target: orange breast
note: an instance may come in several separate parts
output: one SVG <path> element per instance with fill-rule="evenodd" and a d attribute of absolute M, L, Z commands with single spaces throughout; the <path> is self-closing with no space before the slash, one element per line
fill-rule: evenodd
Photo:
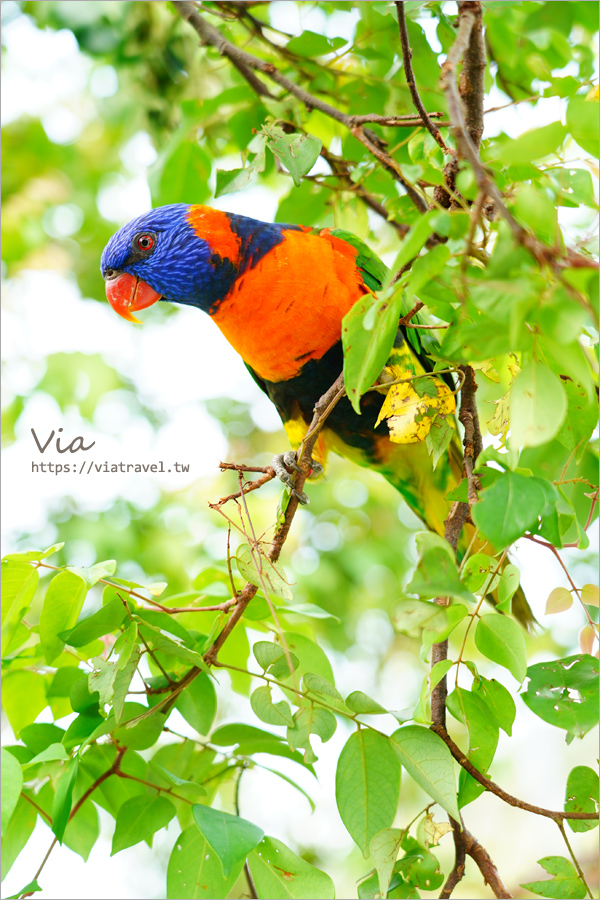
<path fill-rule="evenodd" d="M 299 231 L 286 231 L 283 242 L 272 249 L 259 263 L 236 280 L 232 289 L 219 305 L 212 317 L 227 339 L 247 363 L 264 379 L 274 382 L 284 381 L 295 376 L 309 359 L 319 359 L 340 339 L 342 318 L 351 307 L 368 289 L 363 283 L 355 262 L 357 251 L 347 243 L 329 234 L 316 235 Z"/>

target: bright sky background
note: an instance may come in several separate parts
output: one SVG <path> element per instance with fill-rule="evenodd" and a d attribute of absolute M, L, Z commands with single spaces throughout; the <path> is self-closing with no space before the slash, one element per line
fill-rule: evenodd
<path fill-rule="evenodd" d="M 154 505 L 160 489 L 183 489 L 202 477 L 213 478 L 227 447 L 220 429 L 200 405 L 207 397 L 228 395 L 252 404 L 252 415 L 258 426 L 273 433 L 281 427 L 276 413 L 216 327 L 196 309 L 179 308 L 176 315 L 164 319 L 156 308 L 144 312 L 144 326 L 133 326 L 117 317 L 108 306 L 81 297 L 75 282 L 51 270 L 25 271 L 4 286 L 2 339 L 5 397 L 30 390 L 40 377 L 47 354 L 63 352 L 103 353 L 108 362 L 134 381 L 147 404 L 164 414 L 165 424 L 156 432 L 117 397 L 100 405 L 93 428 L 81 421 L 75 410 L 63 416 L 52 396 L 36 393 L 19 420 L 17 441 L 4 452 L 3 521 L 5 530 L 4 553 L 14 549 L 16 537 L 24 531 L 37 534 L 40 545 L 50 545 L 57 536 L 53 526 L 47 524 L 49 511 L 63 500 L 66 491 L 81 512 L 106 509 L 120 496 L 142 507 Z M 50 139 L 66 144 L 75 139 L 95 111 L 85 91 L 104 97 L 117 91 L 116 73 L 109 65 L 92 70 L 70 31 L 41 32 L 24 16 L 5 27 L 2 90 L 2 122 L 9 122 L 24 114 L 39 116 Z M 335 764 L 346 735 L 341 725 L 332 741 L 320 749 L 321 783 L 291 767 L 290 771 L 318 802 L 316 816 L 291 788 L 267 773 L 254 771 L 242 788 L 242 808 L 252 809 L 252 820 L 300 848 L 304 834 L 340 853 L 340 876 L 350 840 L 337 815 L 331 815 Z M 162 873 L 178 826 L 176 822 L 155 838 L 155 850 L 141 844 L 107 861 L 111 846 L 101 839 L 96 845 L 87 864 L 66 848 L 54 852 L 43 873 L 44 898 L 78 898 L 85 884 L 86 897 L 162 897 Z M 510 768 L 514 794 L 561 808 L 563 733 L 544 725 L 521 707 L 516 739 L 502 738 L 494 772 L 499 782 Z M 191 464 L 190 474 L 65 476 L 31 473 L 31 461 L 65 459 L 36 453 L 30 430 L 33 426 L 42 441 L 60 426 L 67 439 L 82 434 L 88 443 L 95 439 L 94 460 L 126 462 L 178 461 Z M 530 876 L 532 860 L 564 849 L 551 822 L 536 820 L 534 833 L 529 820 L 489 796 L 478 801 L 478 815 L 471 827 L 484 844 L 505 827 L 513 832 L 497 865 L 516 872 L 515 849 L 526 836 L 530 858 L 523 861 L 523 875 Z M 148 136 L 140 132 L 122 152 L 124 172 L 98 194 L 98 213 L 116 226 L 151 208 L 146 173 L 156 157 Z M 353 689 L 359 682 L 367 693 L 373 676 L 373 655 L 392 638 L 388 617 L 373 611 L 365 617 L 360 659 L 336 657 L 338 684 Z M 270 7 L 279 28 L 298 35 L 305 28 L 351 39 L 358 14 L 338 12 L 328 18 L 311 4 L 276 3 Z M 557 562 L 526 541 L 517 554 L 525 589 L 539 617 L 549 590 L 566 582 Z M 534 106 L 524 103 L 485 117 L 487 138 L 503 131 L 511 136 L 564 116 L 564 101 L 552 97 Z M 236 213 L 272 220 L 280 197 L 273 191 L 255 187 L 217 199 L 212 205 Z M 50 843 L 49 830 L 39 823 L 24 858 L 15 864 L 5 884 L 5 893 L 26 884 Z M 407 687 L 417 678 L 410 656 L 393 660 L 384 679 L 390 690 L 389 705 L 394 706 L 393 689 L 400 679 Z M 65 209 L 51 225 L 63 234 L 76 233 L 76 211 Z M 572 766 L 589 758 L 590 735 L 571 747 Z M 581 622 L 576 611 L 571 618 L 563 614 L 557 627 L 572 634 L 574 645 Z M 248 707 L 238 695 L 228 695 L 232 717 L 243 716 Z M 79 542 L 76 563 L 85 566 L 93 549 Z M 511 765 L 508 750 L 525 762 L 517 775 Z M 501 105 L 507 99 L 497 91 L 489 99 L 489 106 Z M 578 211 L 560 209 L 575 225 Z M 426 32 L 434 49 L 440 48 L 430 27 Z M 543 744 L 532 746 L 532 734 L 543 735 Z M 532 785 L 543 786 L 543 796 L 532 796 Z M 284 449 L 274 437 L 273 453 Z M 589 535 L 597 547 L 597 526 Z M 190 733 L 181 716 L 177 727 Z"/>

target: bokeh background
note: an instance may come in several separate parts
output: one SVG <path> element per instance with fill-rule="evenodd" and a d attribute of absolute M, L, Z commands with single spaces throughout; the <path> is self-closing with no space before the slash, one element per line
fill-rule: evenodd
<path fill-rule="evenodd" d="M 219 474 L 219 459 L 264 465 L 288 444 L 275 412 L 215 326 L 197 310 L 158 305 L 144 312 L 143 327 L 118 319 L 106 303 L 98 263 L 104 243 L 120 225 L 154 205 L 170 202 L 205 202 L 222 209 L 263 219 L 347 227 L 368 240 L 389 263 L 398 249 L 394 229 L 347 198 L 307 182 L 299 189 L 269 161 L 260 183 L 215 199 L 216 170 L 237 167 L 252 130 L 261 126 L 244 107 L 247 88 L 222 58 L 199 50 L 196 35 L 162 2 L 4 2 L 2 12 L 3 526 L 3 553 L 66 542 L 57 562 L 86 566 L 103 559 L 117 559 L 120 576 L 143 582 L 168 581 L 172 592 L 187 590 L 198 570 L 225 557 L 226 530 L 207 503 L 235 489 L 232 476 Z M 360 687 L 391 709 L 414 706 L 424 672 L 417 641 L 393 633 L 389 615 L 415 560 L 413 533 L 421 527 L 394 490 L 378 476 L 335 459 L 323 480 L 309 488 L 312 504 L 298 513 L 283 559 L 297 602 L 317 603 L 333 617 L 311 621 L 311 629 L 332 658 L 340 691 Z M 319 754 L 318 779 L 294 772 L 317 803 L 314 816 L 302 796 L 257 768 L 244 781 L 241 811 L 331 874 L 342 897 L 352 896 L 365 867 L 335 810 L 333 786 L 336 759 L 347 736 L 343 726 Z M 156 836 L 153 850 L 141 843 L 109 860 L 111 832 L 103 834 L 86 861 L 65 847 L 55 851 L 44 872 L 44 897 L 163 897 L 165 867 L 177 830 L 176 822 Z M 538 720 L 520 703 L 514 739 L 502 735 L 493 774 L 511 792 L 547 806 L 561 808 L 567 771 L 589 759 L 594 734 L 565 748 L 563 733 Z M 493 852 L 500 870 L 511 873 L 510 889 L 520 896 L 518 882 L 540 877 L 534 860 L 564 850 L 558 831 L 548 820 L 532 819 L 488 796 L 467 809 L 469 827 Z M 525 590 L 543 629 L 535 636 L 532 662 L 576 652 L 580 618 L 576 608 L 554 621 L 543 614 L 547 593 L 566 579 L 552 556 L 524 542 L 515 552 Z M 491 71 L 487 107 L 506 107 L 486 116 L 486 138 L 503 133 L 511 137 L 564 116 L 564 100 L 555 94 L 540 98 L 550 77 L 532 61 L 529 80 L 537 100 L 515 104 Z M 291 36 L 307 30 L 352 42 L 360 17 L 360 2 L 276 2 L 267 5 L 270 25 Z M 52 445 L 40 456 L 30 429 L 44 442 L 53 430 L 65 444 L 78 434 L 94 444 L 85 461 L 185 464 L 189 471 L 164 475 L 33 473 L 31 463 L 80 461 L 85 454 L 60 456 Z M 4 884 L 4 896 L 31 879 L 50 842 L 50 831 L 40 824 Z M 432 3 L 417 9 L 429 59 L 435 60 L 443 49 L 434 16 L 438 9 L 454 14 L 455 3 Z M 594 243 L 596 226 L 587 213 L 563 207 L 559 214 L 569 240 Z M 217 722 L 253 719 L 248 705 L 224 676 Z M 272 483 L 252 496 L 252 514 L 263 529 L 273 523 L 279 491 Z M 578 583 L 593 582 L 598 532 L 594 528 L 589 552 L 565 559 Z M 403 788 L 407 820 L 424 805 L 416 787 Z M 590 868 L 595 855 L 595 832 L 576 837 Z M 551 42 L 564 30 L 557 11 L 540 31 Z M 461 897 L 480 897 L 479 877 L 469 869 Z M 506 388 L 491 383 L 482 385 L 483 400 L 493 402 Z M 590 170 L 575 144 L 571 153 L 573 167 Z M 488 6 L 564 7 L 570 4 L 503 3 Z M 449 837 L 439 848 L 442 862 L 452 858 Z M 594 71 L 594 56 L 581 52 L 580 64 Z M 552 77 L 577 74 L 557 62 Z M 334 132 L 327 137 L 333 151 L 341 140 Z M 311 175 L 327 172 L 320 160 Z M 193 128 L 195 142 L 181 142 Z M 489 672 L 506 682 L 507 672 Z"/>

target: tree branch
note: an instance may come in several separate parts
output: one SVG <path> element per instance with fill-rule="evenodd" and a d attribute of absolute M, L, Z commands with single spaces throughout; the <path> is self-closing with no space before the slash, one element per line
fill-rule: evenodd
<path fill-rule="evenodd" d="M 455 760 L 479 783 L 488 791 L 494 794 L 511 806 L 560 822 L 566 819 L 571 820 L 598 820 L 598 813 L 556 811 L 530 804 L 515 797 L 507 792 L 480 772 L 471 762 L 449 735 L 445 728 L 434 724 L 430 727 L 444 740 Z"/>
<path fill-rule="evenodd" d="M 442 67 L 440 86 L 446 96 L 452 129 L 460 156 L 468 161 L 472 168 L 479 190 L 493 200 L 497 211 L 507 223 L 516 241 L 526 249 L 540 265 L 548 265 L 557 270 L 565 266 L 577 266 L 598 269 L 598 262 L 570 250 L 563 252 L 558 248 L 545 245 L 520 225 L 505 205 L 503 196 L 493 180 L 488 174 L 479 157 L 477 147 L 468 127 L 472 126 L 476 137 L 479 129 L 479 117 L 473 110 L 475 102 L 480 95 L 477 89 L 469 93 L 462 89 L 469 105 L 466 119 L 457 83 L 457 70 L 459 62 L 467 51 L 471 52 L 470 62 L 475 70 L 480 66 L 474 57 L 483 50 L 478 36 L 471 42 L 472 31 L 480 24 L 480 3 L 473 0 L 464 0 L 459 3 L 458 31 L 456 39 Z"/>
<path fill-rule="evenodd" d="M 191 3 L 180 0 L 172 0 L 173 5 L 181 17 L 195 29 L 203 43 L 214 47 L 232 62 L 255 91 L 261 96 L 265 95 L 265 87 L 256 77 L 253 70 L 260 71 L 303 103 L 308 110 L 316 109 L 348 128 L 351 132 L 381 163 L 403 187 L 420 213 L 426 211 L 427 204 L 423 197 L 405 177 L 399 164 L 376 141 L 376 135 L 362 127 L 361 117 L 354 117 L 343 112 L 297 85 L 285 76 L 271 62 L 266 62 L 239 48 L 227 40 L 220 31 L 205 20 Z M 377 121 L 381 124 L 389 124 L 389 117 L 381 117 Z"/>
<path fill-rule="evenodd" d="M 431 120 L 423 104 L 417 89 L 412 64 L 412 51 L 410 47 L 405 10 L 404 0 L 396 0 L 396 4 L 403 59 L 405 78 L 410 91 L 413 102 L 425 127 L 434 138 L 444 153 L 452 156 L 454 151 L 450 150 L 445 143 L 438 128 Z"/>

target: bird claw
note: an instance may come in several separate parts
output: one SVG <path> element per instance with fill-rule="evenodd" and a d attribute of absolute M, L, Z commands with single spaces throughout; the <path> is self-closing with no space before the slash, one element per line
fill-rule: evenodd
<path fill-rule="evenodd" d="M 287 471 L 290 469 L 296 472 L 300 472 L 301 468 L 298 464 L 295 451 L 291 450 L 281 454 L 275 455 L 272 460 L 271 465 L 280 481 L 286 486 L 297 499 L 300 504 L 309 505 L 309 498 L 305 493 L 296 491 L 294 484 L 293 476 Z"/>

